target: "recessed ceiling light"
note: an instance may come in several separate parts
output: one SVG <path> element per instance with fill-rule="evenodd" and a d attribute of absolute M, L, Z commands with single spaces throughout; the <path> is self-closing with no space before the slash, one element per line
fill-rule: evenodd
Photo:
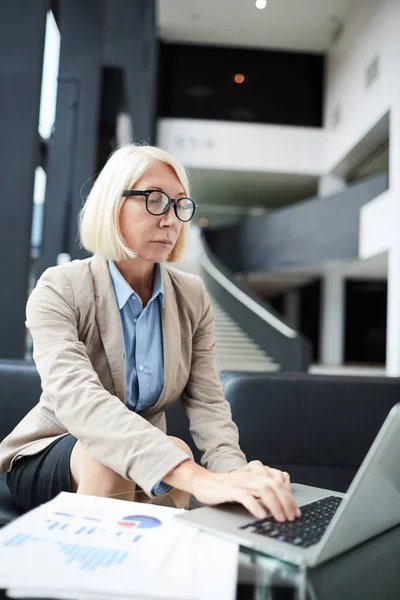
<path fill-rule="evenodd" d="M 256 8 L 260 9 L 260 10 L 265 8 L 267 5 L 267 0 L 256 0 L 255 7 L 256 5 Z"/>
<path fill-rule="evenodd" d="M 240 84 L 242 84 L 245 80 L 245 76 L 242 74 L 241 73 L 237 73 L 236 75 L 235 73 L 234 79 L 235 83 Z"/>

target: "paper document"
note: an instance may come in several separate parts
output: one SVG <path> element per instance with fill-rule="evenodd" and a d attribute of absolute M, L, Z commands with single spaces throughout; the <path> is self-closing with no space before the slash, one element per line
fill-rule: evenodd
<path fill-rule="evenodd" d="M 173 600 L 231 600 L 235 597 L 238 548 L 236 544 L 198 531 L 173 518 L 183 510 L 121 500 L 62 493 L 55 499 L 24 515 L 0 530 L 0 588 L 7 588 L 13 597 L 40 597 L 91 600 L 121 600 L 125 598 Z"/>
<path fill-rule="evenodd" d="M 0 587 L 17 586 L 22 583 L 57 589 L 69 589 L 105 593 L 127 593 L 127 589 L 140 590 L 147 586 L 149 579 L 157 572 L 184 530 L 175 523 L 173 516 L 180 510 L 126 501 L 63 493 L 58 497 L 21 517 L 0 531 Z"/>

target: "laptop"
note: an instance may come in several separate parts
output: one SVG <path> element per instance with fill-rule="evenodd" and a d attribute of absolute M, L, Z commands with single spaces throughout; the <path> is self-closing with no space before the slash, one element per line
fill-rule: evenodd
<path fill-rule="evenodd" d="M 257 521 L 239 504 L 224 504 L 216 506 L 205 506 L 179 515 L 175 518 L 201 529 L 233 540 L 242 545 L 293 564 L 312 567 L 320 564 L 389 529 L 400 523 L 400 402 L 392 408 L 350 486 L 346 494 L 300 484 L 292 484 L 293 494 L 302 511 L 302 517 L 292 522 L 277 523 L 272 517 Z"/>

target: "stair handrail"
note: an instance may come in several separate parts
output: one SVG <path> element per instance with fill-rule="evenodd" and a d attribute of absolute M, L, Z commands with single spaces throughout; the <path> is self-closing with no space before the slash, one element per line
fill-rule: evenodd
<path fill-rule="evenodd" d="M 203 240 L 201 240 L 201 250 L 199 254 L 199 260 L 202 266 L 212 278 L 220 284 L 223 288 L 255 314 L 283 335 L 288 338 L 294 339 L 298 337 L 298 332 L 284 323 L 246 294 L 234 283 L 220 271 L 218 270 L 208 257 L 205 249 Z"/>

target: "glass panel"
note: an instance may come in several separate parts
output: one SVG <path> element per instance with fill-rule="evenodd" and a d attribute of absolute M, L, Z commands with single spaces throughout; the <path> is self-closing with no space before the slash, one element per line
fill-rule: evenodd
<path fill-rule="evenodd" d="M 44 52 L 42 82 L 39 121 L 39 132 L 42 138 L 46 139 L 50 138 L 55 119 L 58 82 L 58 78 L 60 51 L 60 34 L 53 14 L 50 10 L 47 15 Z"/>

